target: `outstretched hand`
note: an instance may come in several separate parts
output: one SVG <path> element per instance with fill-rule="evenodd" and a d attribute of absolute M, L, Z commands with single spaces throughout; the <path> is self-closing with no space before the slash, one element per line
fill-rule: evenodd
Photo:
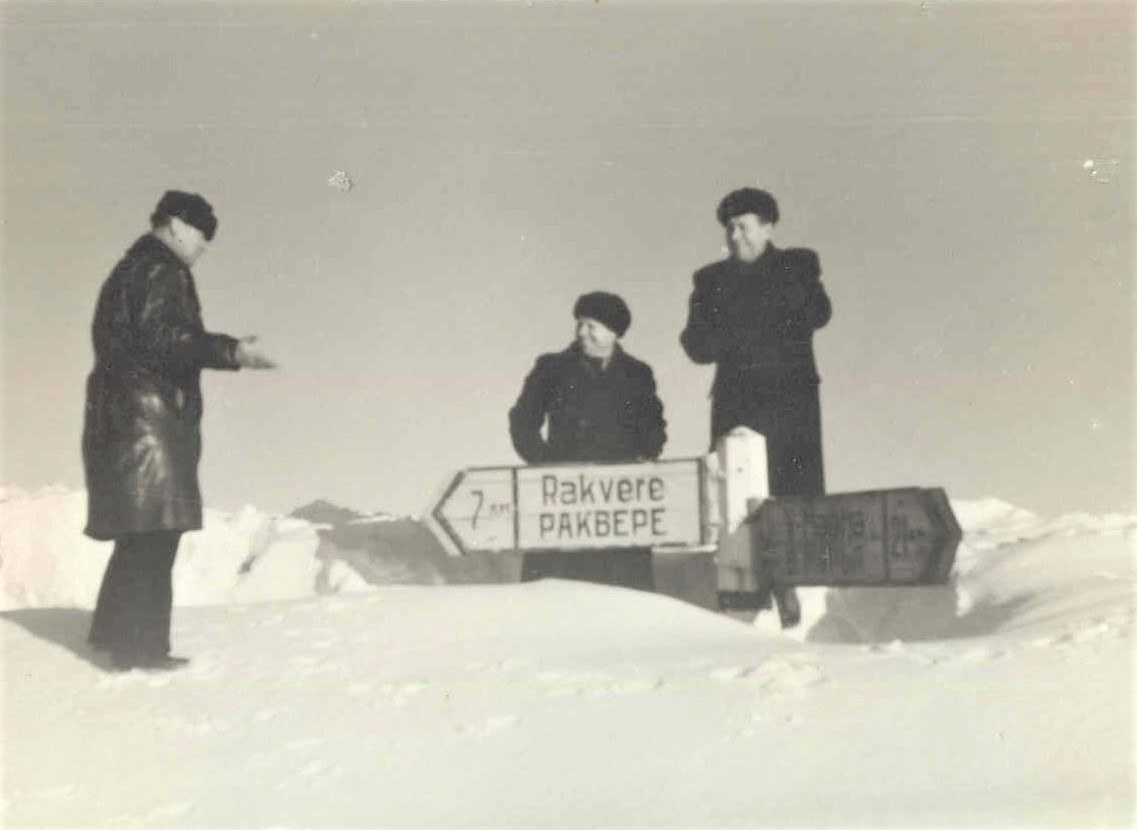
<path fill-rule="evenodd" d="M 278 365 L 253 345 L 258 340 L 256 335 L 241 338 L 236 348 L 235 357 L 239 366 L 243 368 L 256 369 L 273 369 Z"/>

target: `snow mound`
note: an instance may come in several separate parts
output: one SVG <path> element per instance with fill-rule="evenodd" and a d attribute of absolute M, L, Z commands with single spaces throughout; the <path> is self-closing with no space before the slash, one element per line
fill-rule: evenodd
<path fill-rule="evenodd" d="M 267 514 L 248 506 L 235 514 L 206 509 L 202 530 L 183 536 L 174 570 L 175 603 L 184 606 L 270 601 L 327 593 L 366 590 L 370 587 L 357 573 L 340 561 L 319 557 L 320 540 L 316 527 L 304 520 Z M 85 537 L 86 493 L 52 486 L 31 493 L 15 488 L 0 489 L 0 610 L 39 607 L 92 607 L 113 545 Z"/>
<path fill-rule="evenodd" d="M 1037 621 L 1058 614 L 1091 626 L 1104 620 L 1119 624 L 1131 618 L 1136 516 L 1072 513 L 1048 520 L 997 498 L 953 502 L 952 506 L 965 532 L 948 585 L 907 588 L 801 589 L 804 623 L 797 629 L 781 632 L 774 614 L 758 614 L 754 627 L 784 638 L 821 642 L 879 644 L 957 639 L 992 633 L 1030 632 Z M 206 509 L 203 531 L 184 535 L 174 573 L 176 606 L 240 604 L 372 590 L 378 585 L 409 584 L 427 585 L 517 582 L 520 558 L 501 555 L 450 557 L 421 523 L 376 513 L 364 514 L 316 501 L 288 517 L 267 514 L 248 506 L 233 515 Z M 85 493 L 50 486 L 32 493 L 14 488 L 0 489 L 0 610 L 55 607 L 92 608 L 112 545 L 92 541 L 82 534 L 86 509 Z M 709 607 L 714 605 L 714 569 L 696 561 L 678 566 L 665 555 L 656 561 L 660 591 Z M 681 588 L 668 589 L 669 571 L 680 570 Z"/>
<path fill-rule="evenodd" d="M 1083 512 L 1068 513 L 1051 520 L 1045 520 L 1030 512 L 998 499 L 989 498 L 975 501 L 953 501 L 952 506 L 970 547 L 974 550 L 986 550 L 1009 544 L 1052 536 L 1074 536 L 1090 534 L 1124 533 L 1137 525 L 1137 516 L 1120 514 L 1093 515 Z"/>
<path fill-rule="evenodd" d="M 997 498 L 987 498 L 978 500 L 953 502 L 952 507 L 958 522 L 965 533 L 986 532 L 994 528 L 1010 526 L 1026 526 L 1039 522 L 1038 517 L 1031 512 Z"/>
<path fill-rule="evenodd" d="M 35 827 L 632 827 L 1124 827 L 1133 823 L 1132 630 L 1116 623 L 1105 596 L 1072 592 L 1077 602 L 1038 623 L 1030 639 L 1011 642 L 999 634 L 916 645 L 897 641 L 878 648 L 798 642 L 769 636 L 689 604 L 627 589 L 550 580 L 516 585 L 394 586 L 356 595 L 181 609 L 175 615 L 174 648 L 193 659 L 182 672 L 110 674 L 83 642 L 91 614 L 74 608 L 31 609 L 0 614 L 0 650 L 13 668 L 5 679 L 5 825 Z M 1113 561 L 1121 539 L 1102 536 L 1101 564 Z M 1105 614 L 1101 623 L 1085 626 L 1085 614 Z"/>
<path fill-rule="evenodd" d="M 803 607 L 803 636 L 812 641 L 883 644 L 899 641 L 947 640 L 993 634 L 1015 638 L 1030 637 L 1048 620 L 1060 617 L 1072 626 L 1131 626 L 1133 617 L 1135 573 L 1137 569 L 1137 516 L 1070 513 L 1049 521 L 998 499 L 953 502 L 953 509 L 965 532 L 948 585 L 905 588 L 814 589 Z"/>

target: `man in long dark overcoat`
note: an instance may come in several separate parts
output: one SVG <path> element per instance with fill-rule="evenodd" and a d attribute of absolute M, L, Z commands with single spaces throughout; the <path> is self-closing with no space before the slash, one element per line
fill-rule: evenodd
<path fill-rule="evenodd" d="M 828 323 L 833 309 L 820 279 L 819 259 L 814 251 L 802 248 L 779 249 L 770 240 L 779 216 L 777 203 L 769 193 L 751 187 L 730 192 L 718 206 L 717 217 L 725 232 L 730 256 L 695 272 L 687 322 L 679 340 L 693 362 L 717 365 L 712 389 L 711 446 L 737 426 L 746 426 L 766 437 L 770 495 L 816 495 L 825 493 L 817 371 L 813 345 L 814 331 Z M 790 589 L 775 592 L 784 625 L 795 625 L 800 615 L 796 594 Z"/>
<path fill-rule="evenodd" d="M 273 364 L 251 344 L 255 338 L 241 339 L 205 331 L 191 268 L 213 238 L 218 223 L 209 202 L 196 194 L 168 190 L 151 215 L 151 231 L 138 239 L 115 267 L 101 289 L 92 327 L 95 366 L 88 378 L 82 447 L 88 495 L 87 535 L 98 540 L 113 540 L 115 545 L 101 585 L 89 637 L 92 646 L 109 651 L 113 667 L 122 670 L 133 668 L 171 669 L 186 661 L 170 655 L 172 571 L 181 533 L 202 528 L 202 504 L 197 472 L 201 451 L 202 398 L 199 373 L 204 369 L 270 368 Z"/>
<path fill-rule="evenodd" d="M 627 353 L 619 342 L 631 324 L 631 313 L 623 299 L 605 291 L 582 295 L 575 304 L 576 338 L 564 351 L 541 355 L 525 380 L 521 394 L 509 414 L 510 433 L 516 451 L 528 463 L 633 462 L 658 458 L 666 441 L 666 423 L 651 367 Z M 522 571 L 522 581 L 553 576 L 649 589 L 654 586 L 650 549 L 638 549 L 526 553 Z"/>

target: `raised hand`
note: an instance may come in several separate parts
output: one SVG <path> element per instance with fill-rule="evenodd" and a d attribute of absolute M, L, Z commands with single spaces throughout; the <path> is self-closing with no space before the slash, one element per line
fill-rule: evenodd
<path fill-rule="evenodd" d="M 253 345 L 258 340 L 256 335 L 240 338 L 235 353 L 235 357 L 240 367 L 252 369 L 273 369 L 278 365 Z"/>

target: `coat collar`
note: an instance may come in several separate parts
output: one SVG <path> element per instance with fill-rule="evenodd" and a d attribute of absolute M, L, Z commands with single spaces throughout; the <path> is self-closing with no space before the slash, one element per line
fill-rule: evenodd
<path fill-rule="evenodd" d="M 159 257 L 168 261 L 181 269 L 189 271 L 188 266 L 178 257 L 176 253 L 158 238 L 151 233 L 145 233 L 135 241 L 130 250 L 129 254 L 142 254 Z"/>
<path fill-rule="evenodd" d="M 574 360 L 579 362 L 585 369 L 598 375 L 610 373 L 613 369 L 623 365 L 625 361 L 625 353 L 619 342 L 615 343 L 613 354 L 606 369 L 601 370 L 597 360 L 585 356 L 578 342 L 574 340 L 565 351 L 565 355 L 570 355 Z"/>
<path fill-rule="evenodd" d="M 732 259 L 730 261 L 738 273 L 743 274 L 748 274 L 760 271 L 766 268 L 777 259 L 781 251 L 773 243 L 768 241 L 766 247 L 758 258 L 753 263 L 742 263 Z"/>

